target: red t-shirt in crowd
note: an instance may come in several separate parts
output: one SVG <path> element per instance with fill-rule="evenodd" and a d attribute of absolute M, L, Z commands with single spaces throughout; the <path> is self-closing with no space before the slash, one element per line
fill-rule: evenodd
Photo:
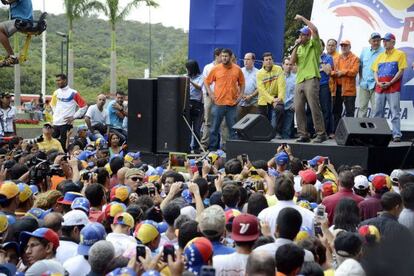
<path fill-rule="evenodd" d="M 339 191 L 336 193 L 327 197 L 326 197 L 322 200 L 322 204 L 326 207 L 326 211 L 328 215 L 329 224 L 332 225 L 334 217 L 334 214 L 335 208 L 338 203 L 341 199 L 346 197 L 350 198 L 356 202 L 358 205 L 362 200 L 363 202 L 364 198 L 353 193 L 352 189 L 348 189 L 341 187 Z"/>

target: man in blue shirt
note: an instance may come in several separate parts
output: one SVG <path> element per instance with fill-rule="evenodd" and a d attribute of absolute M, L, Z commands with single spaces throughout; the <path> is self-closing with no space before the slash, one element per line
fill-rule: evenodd
<path fill-rule="evenodd" d="M 319 67 L 321 77 L 320 81 L 319 98 L 320 103 L 324 121 L 326 132 L 331 138 L 334 133 L 332 113 L 331 98 L 331 94 L 329 86 L 330 74 L 334 67 L 333 57 L 323 51 L 320 58 L 320 69 Z M 307 107 L 307 123 L 309 132 L 313 135 L 314 130 L 311 111 Z M 325 48 L 325 42 L 321 39 L 322 52 Z"/>
<path fill-rule="evenodd" d="M 124 93 L 120 91 L 116 93 L 116 99 L 111 101 L 108 105 L 108 117 L 109 121 L 108 123 L 109 127 L 109 131 L 115 133 L 119 137 L 121 141 L 120 141 L 122 144 L 125 140 L 126 142 L 127 134 L 127 130 L 123 128 L 123 122 L 125 117 L 127 117 L 128 113 L 127 114 L 127 109 L 124 105 L 124 97 L 125 97 Z"/>
<path fill-rule="evenodd" d="M 284 107 L 285 111 L 284 120 L 283 118 L 282 137 L 284 139 L 288 139 L 292 138 L 293 134 L 294 126 L 294 107 L 293 103 L 295 91 L 296 75 L 292 70 L 293 69 L 293 65 L 290 60 L 290 58 L 285 58 L 283 65 L 282 65 L 284 72 L 286 84 L 286 89 Z"/>
<path fill-rule="evenodd" d="M 256 114 L 257 112 L 258 93 L 256 79 L 257 72 L 260 71 L 254 67 L 255 57 L 255 53 L 246 53 L 244 57 L 244 66 L 242 69 L 243 74 L 245 78 L 245 92 L 241 100 L 238 105 L 237 112 L 237 120 L 242 119 L 245 115 L 250 114 Z"/>
<path fill-rule="evenodd" d="M 13 34 L 17 32 L 15 25 L 16 18 L 25 21 L 33 21 L 33 17 L 32 0 L 16 0 L 18 1 L 10 0 L 3 0 L 2 2 L 5 4 L 10 3 L 10 10 L 11 20 L 5 21 L 0 23 L 0 41 L 3 46 L 7 52 L 7 57 L 0 63 L 0 67 L 7 66 L 11 66 L 19 63 L 18 58 L 14 54 L 14 52 L 10 44 L 9 39 Z"/>
<path fill-rule="evenodd" d="M 359 95 L 359 108 L 358 117 L 368 117 L 368 103 L 371 102 L 371 110 L 375 110 L 375 83 L 374 73 L 371 67 L 373 63 L 376 59 L 380 53 L 384 52 L 384 49 L 381 45 L 381 37 L 379 33 L 375 32 L 371 34 L 369 42 L 371 46 L 363 49 L 360 56 L 360 67 L 359 76 L 360 80 L 359 84 L 360 86 Z"/>

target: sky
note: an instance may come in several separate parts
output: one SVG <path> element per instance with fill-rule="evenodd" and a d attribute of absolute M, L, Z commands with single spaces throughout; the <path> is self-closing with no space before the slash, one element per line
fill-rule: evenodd
<path fill-rule="evenodd" d="M 179 28 L 188 31 L 189 21 L 190 0 L 156 0 L 159 5 L 157 8 L 151 8 L 151 23 L 160 23 L 165 26 Z M 149 15 L 148 8 L 142 4 L 136 9 L 132 10 L 127 18 L 129 20 L 134 20 L 146 23 L 149 21 Z M 46 12 L 54 14 L 60 14 L 64 13 L 64 9 L 63 0 L 44 0 L 46 5 Z M 34 10 L 43 10 L 43 0 L 32 0 Z M 121 7 L 124 7 L 128 0 L 120 0 Z M 104 0 L 100 1 L 104 3 Z"/>

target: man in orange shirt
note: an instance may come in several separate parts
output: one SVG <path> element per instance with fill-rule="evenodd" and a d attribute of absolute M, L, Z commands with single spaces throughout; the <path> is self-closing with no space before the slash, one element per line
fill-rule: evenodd
<path fill-rule="evenodd" d="M 343 104 L 345 105 L 346 117 L 354 117 L 355 108 L 356 92 L 356 77 L 359 72 L 359 58 L 351 52 L 351 44 L 349 40 L 345 40 L 340 43 L 341 49 L 341 55 L 334 59 L 334 66 L 335 68 L 332 74 L 334 76 L 336 83 L 336 91 L 333 98 L 333 111 L 335 126 L 335 130 L 336 128 L 340 119 L 341 119 L 343 108 Z"/>
<path fill-rule="evenodd" d="M 224 117 L 230 134 L 230 139 L 236 139 L 236 134 L 232 128 L 236 121 L 236 115 L 237 105 L 244 94 L 245 82 L 244 76 L 239 66 L 231 62 L 232 52 L 230 49 L 222 49 L 221 56 L 222 63 L 215 66 L 210 72 L 208 76 L 205 80 L 205 87 L 213 103 L 212 112 L 212 126 L 210 130 L 210 139 L 209 150 L 217 150 L 219 147 L 219 133 L 220 125 Z M 215 84 L 214 93 L 211 91 L 210 86 L 214 82 Z"/>

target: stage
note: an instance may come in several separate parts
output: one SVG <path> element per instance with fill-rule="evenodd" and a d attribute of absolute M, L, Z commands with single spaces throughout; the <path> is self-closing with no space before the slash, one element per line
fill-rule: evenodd
<path fill-rule="evenodd" d="M 250 160 L 268 160 L 275 155 L 277 148 L 283 143 L 287 143 L 291 148 L 294 156 L 302 160 L 309 160 L 318 155 L 323 156 L 328 156 L 330 160 L 336 168 L 343 164 L 350 165 L 360 165 L 368 170 L 369 174 L 382 172 L 389 174 L 393 169 L 400 168 L 405 157 L 410 148 L 411 142 L 390 143 L 388 147 L 345 146 L 338 146 L 335 140 L 330 139 L 321 144 L 303 143 L 297 143 L 294 139 L 288 140 L 274 139 L 270 141 L 257 141 L 235 140 L 229 140 L 226 144 L 227 160 L 235 157 L 240 154 L 244 153 L 248 154 Z M 414 150 L 411 150 L 405 163 L 403 169 L 410 169 L 414 168 Z"/>

